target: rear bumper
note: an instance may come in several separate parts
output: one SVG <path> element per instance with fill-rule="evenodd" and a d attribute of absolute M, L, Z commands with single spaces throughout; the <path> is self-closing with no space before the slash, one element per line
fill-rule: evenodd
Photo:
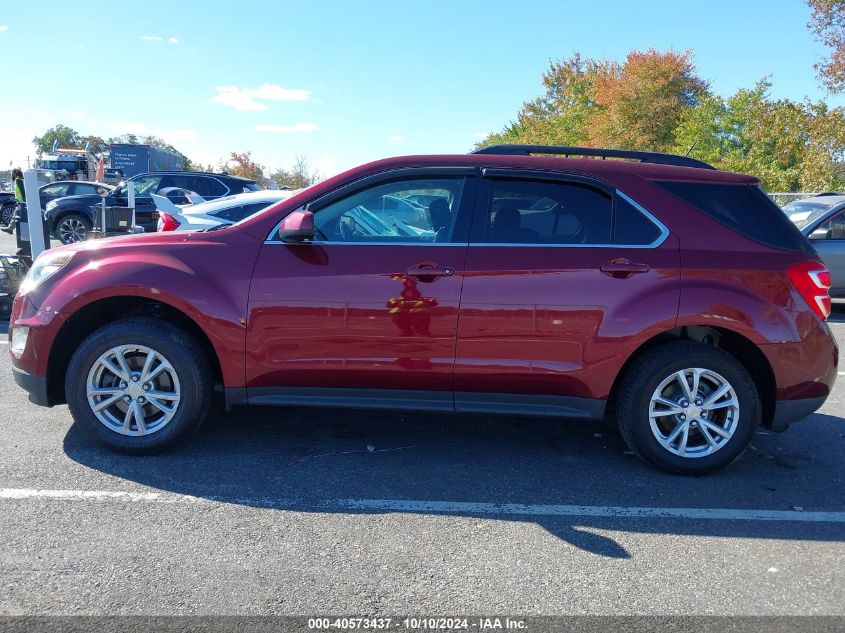
<path fill-rule="evenodd" d="M 791 423 L 799 421 L 813 413 L 821 407 L 826 400 L 826 396 L 796 400 L 780 400 L 776 402 L 774 415 L 770 429 L 778 432 L 785 431 Z"/>
<path fill-rule="evenodd" d="M 29 400 L 33 403 L 40 406 L 51 406 L 48 397 L 46 377 L 34 375 L 12 365 L 15 382 L 29 393 Z"/>

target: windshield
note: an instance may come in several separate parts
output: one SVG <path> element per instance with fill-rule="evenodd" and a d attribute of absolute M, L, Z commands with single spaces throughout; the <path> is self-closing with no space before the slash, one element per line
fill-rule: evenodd
<path fill-rule="evenodd" d="M 818 202 L 804 202 L 800 201 L 789 203 L 782 208 L 784 212 L 797 228 L 802 229 L 812 223 L 828 211 L 831 207 L 831 205 Z"/>

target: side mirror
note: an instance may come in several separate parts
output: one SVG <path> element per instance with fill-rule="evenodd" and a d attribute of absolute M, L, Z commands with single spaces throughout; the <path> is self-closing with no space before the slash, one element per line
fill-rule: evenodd
<path fill-rule="evenodd" d="M 829 231 L 825 229 L 815 229 L 809 236 L 809 240 L 825 240 L 829 238 Z"/>
<path fill-rule="evenodd" d="M 279 239 L 284 242 L 301 242 L 313 239 L 315 234 L 313 216 L 312 212 L 304 210 L 298 210 L 292 212 L 282 220 L 278 231 Z"/>

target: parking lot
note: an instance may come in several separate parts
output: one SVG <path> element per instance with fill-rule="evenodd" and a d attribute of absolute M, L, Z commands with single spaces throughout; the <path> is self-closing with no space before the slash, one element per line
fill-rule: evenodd
<path fill-rule="evenodd" d="M 701 479 L 663 475 L 634 457 L 611 426 L 532 418 L 304 409 L 240 409 L 228 415 L 217 413 L 183 450 L 154 457 L 121 457 L 94 446 L 73 427 L 66 406 L 44 409 L 31 405 L 13 381 L 2 322 L 0 360 L 0 614 L 470 614 L 845 614 L 845 375 L 821 411 L 781 435 L 760 430 L 749 452 L 728 470 Z M 845 345 L 845 311 L 840 305 L 830 321 L 840 345 Z M 12 239 L 1 235 L 0 252 L 13 252 Z"/>

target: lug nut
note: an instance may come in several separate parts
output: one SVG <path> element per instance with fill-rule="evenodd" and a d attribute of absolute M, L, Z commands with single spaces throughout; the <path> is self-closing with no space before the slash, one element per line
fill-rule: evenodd
<path fill-rule="evenodd" d="M 146 402 L 146 398 L 142 396 L 138 398 L 138 402 L 142 404 Z"/>
<path fill-rule="evenodd" d="M 689 406 L 689 402 L 686 400 L 682 400 L 680 404 L 681 406 L 686 408 L 687 407 Z"/>
<path fill-rule="evenodd" d="M 698 424 L 696 421 L 692 421 L 694 422 L 691 422 L 691 427 L 693 428 L 697 428 Z"/>
<path fill-rule="evenodd" d="M 682 421 L 687 419 L 685 414 L 680 414 L 680 416 L 679 416 Z"/>
<path fill-rule="evenodd" d="M 702 404 L 702 400 L 700 399 L 696 399 L 695 401 L 695 405 L 698 406 L 700 406 Z"/>
<path fill-rule="evenodd" d="M 140 378 L 140 375 L 138 374 L 134 374 L 131 376 L 131 380 L 134 382 L 138 382 Z"/>
<path fill-rule="evenodd" d="M 149 391 L 151 389 L 151 385 L 150 383 L 146 383 L 142 386 L 145 391 Z"/>
<path fill-rule="evenodd" d="M 129 403 L 132 401 L 131 397 L 127 395 L 123 397 L 124 402 Z"/>
<path fill-rule="evenodd" d="M 128 385 L 127 384 L 125 381 L 121 381 L 119 385 L 121 389 L 126 389 Z"/>

